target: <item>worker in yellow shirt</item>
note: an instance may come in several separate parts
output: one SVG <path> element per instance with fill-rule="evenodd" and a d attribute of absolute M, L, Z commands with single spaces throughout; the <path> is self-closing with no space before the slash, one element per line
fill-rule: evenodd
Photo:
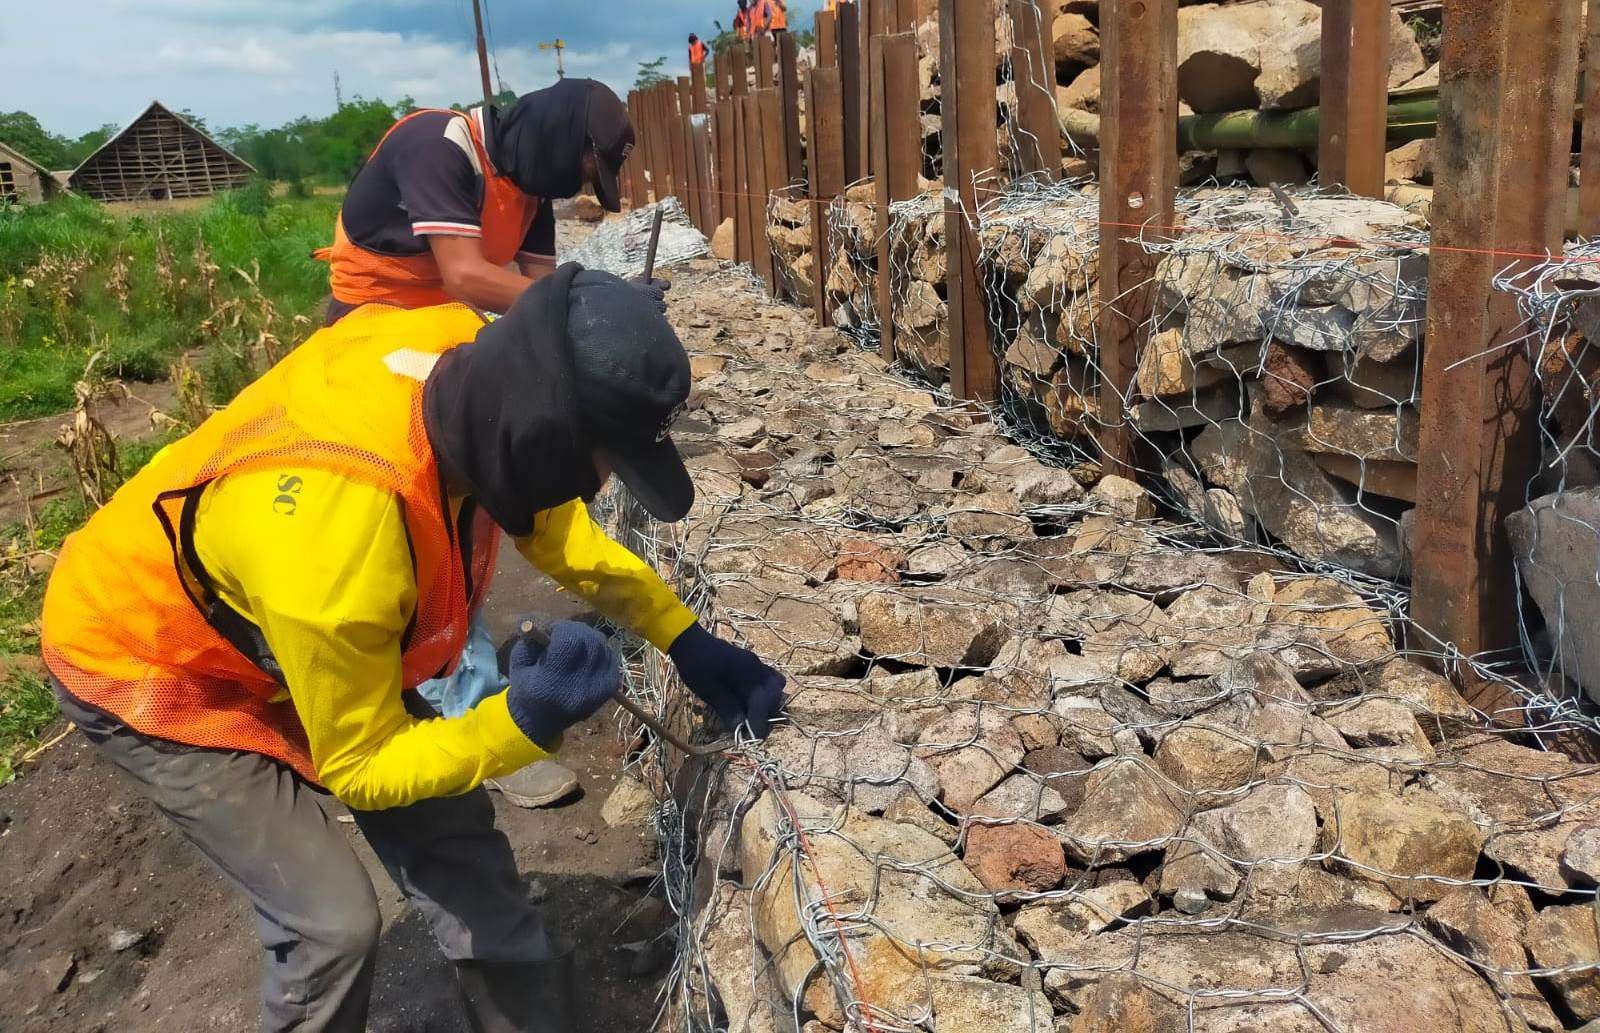
<path fill-rule="evenodd" d="M 43 653 L 64 711 L 251 902 L 264 949 L 264 1030 L 364 1031 L 380 920 L 372 883 L 319 796 L 337 796 L 456 967 L 472 1029 L 483 1031 L 572 1031 L 571 962 L 519 887 L 515 862 L 481 784 L 555 753 L 564 729 L 594 713 L 620 686 L 620 661 L 599 632 L 579 623 L 557 623 L 544 650 L 520 642 L 509 654 L 508 687 L 455 717 L 437 717 L 412 690 L 457 662 L 470 620 L 488 591 L 502 532 L 529 562 L 672 658 L 683 681 L 730 726 L 761 737 L 781 702 L 783 678 L 753 654 L 708 633 L 652 570 L 601 531 L 584 508 L 614 472 L 648 511 L 662 520 L 681 520 L 693 503 L 693 485 L 667 431 L 690 391 L 688 360 L 653 299 L 615 277 L 564 266 L 523 294 L 504 318 L 488 324 L 461 304 L 404 311 L 368 305 L 314 336 L 187 437 L 165 449 L 64 545 L 44 602 Z"/>

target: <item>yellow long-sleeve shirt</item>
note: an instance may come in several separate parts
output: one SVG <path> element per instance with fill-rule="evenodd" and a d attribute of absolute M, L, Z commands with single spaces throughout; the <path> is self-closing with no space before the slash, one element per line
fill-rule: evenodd
<path fill-rule="evenodd" d="M 487 778 L 504 775 L 547 755 L 520 732 L 510 715 L 502 692 L 459 717 L 418 720 L 407 713 L 401 701 L 401 640 L 415 607 L 417 590 L 404 520 L 397 497 L 381 489 L 327 471 L 307 468 L 232 474 L 206 488 L 196 514 L 194 540 L 197 555 L 223 601 L 259 627 L 283 672 L 287 691 L 305 729 L 321 783 L 344 802 L 359 809 L 379 809 L 466 792 Z M 579 499 L 539 514 L 533 534 L 514 543 L 525 559 L 615 621 L 664 650 L 696 618 L 648 566 L 598 528 Z M 290 505 L 281 486 L 298 477 Z"/>

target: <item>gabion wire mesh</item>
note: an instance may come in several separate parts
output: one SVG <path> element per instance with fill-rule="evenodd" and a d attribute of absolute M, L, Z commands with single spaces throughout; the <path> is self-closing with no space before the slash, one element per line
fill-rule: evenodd
<path fill-rule="evenodd" d="M 670 574 L 710 625 L 757 650 L 791 677 L 787 717 L 770 737 L 707 767 L 662 776 L 686 789 L 665 812 L 668 897 L 679 911 L 680 951 L 664 998 L 663 1027 L 687 1030 L 1055 1030 L 1144 1009 L 1157 1030 L 1414 1030 L 1560 1029 L 1576 1025 L 1600 952 L 1586 953 L 1595 893 L 1585 854 L 1599 810 L 1597 770 L 1522 744 L 1406 651 L 1391 602 L 1262 548 L 1220 544 L 1195 523 L 1159 517 L 1150 498 L 1107 479 L 1092 487 L 1003 438 L 1001 429 L 896 378 L 883 362 L 727 280 L 685 284 L 696 312 L 726 332 L 686 342 L 710 363 L 678 439 L 700 490 L 695 514 L 681 529 L 639 524 L 632 544 Z M 695 709 L 665 666 L 643 680 L 678 721 Z"/>
<path fill-rule="evenodd" d="M 1013 178 L 974 213 L 1003 396 L 982 421 L 946 395 L 943 182 L 889 211 L 889 268 L 879 270 L 871 184 L 858 183 L 829 207 L 828 314 L 854 347 L 765 310 L 729 283 L 708 313 L 761 328 L 700 343 L 713 362 L 684 435 L 702 500 L 686 529 L 652 527 L 641 541 L 721 634 L 752 646 L 791 677 L 786 717 L 769 738 L 684 775 L 664 829 L 681 948 L 663 1000 L 666 1028 L 741 1031 L 1357 1031 L 1574 1029 L 1599 1015 L 1600 772 L 1560 750 L 1594 723 L 1551 675 L 1576 676 L 1561 620 L 1524 615 L 1537 678 L 1431 640 L 1408 619 L 1407 572 L 1427 270 L 1427 227 L 1402 209 L 1324 191 L 1184 190 L 1175 226 L 1120 227 L 1150 254 L 1155 302 L 1134 381 L 1106 408 L 1100 355 L 1099 202 L 1094 182 L 1018 178 L 1014 80 L 1048 73 L 1002 65 L 1000 154 Z M 1539 491 L 1592 488 L 1593 384 L 1586 307 L 1600 280 L 1571 283 L 1570 268 L 1512 281 L 1542 343 L 1547 469 Z M 1100 447 L 1102 410 L 1137 436 L 1139 485 L 1108 473 Z M 663 668 L 650 689 L 679 720 L 696 709 Z M 1435 671 L 1505 690 L 1486 713 Z M 1559 586 L 1569 600 L 1600 585 L 1584 568 Z M 894 319 L 895 362 L 878 359 L 879 332 Z M 889 275 L 894 312 L 877 312 L 876 276 Z M 919 26 L 925 86 L 934 35 Z M 936 76 L 923 122 L 939 118 Z"/>
<path fill-rule="evenodd" d="M 1528 688 L 1549 711 L 1576 719 L 1600 693 L 1600 657 L 1595 654 L 1590 619 L 1600 595 L 1600 448 L 1595 431 L 1600 397 L 1600 244 L 1581 240 L 1547 262 L 1523 262 L 1499 275 L 1495 287 L 1513 297 L 1526 321 L 1524 333 L 1497 343 L 1497 349 L 1525 352 L 1539 406 L 1537 421 L 1539 463 L 1525 490 L 1526 508 L 1507 517 L 1506 528 L 1517 566 L 1519 590 L 1517 602 Z"/>

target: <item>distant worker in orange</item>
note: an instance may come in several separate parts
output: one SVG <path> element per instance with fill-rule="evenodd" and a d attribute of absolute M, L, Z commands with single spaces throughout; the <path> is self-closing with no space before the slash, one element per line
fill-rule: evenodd
<path fill-rule="evenodd" d="M 695 33 L 690 33 L 688 37 L 688 54 L 691 67 L 698 66 L 703 68 L 707 55 L 707 50 L 706 46 Z"/>
<path fill-rule="evenodd" d="M 770 32 L 775 41 L 778 34 L 787 31 L 787 8 L 783 0 L 757 0 L 755 23 L 760 26 L 761 30 Z"/>
<path fill-rule="evenodd" d="M 733 30 L 736 38 L 742 41 L 750 40 L 753 36 L 751 21 L 751 13 L 748 6 L 748 0 L 738 0 L 738 8 L 733 21 Z"/>
<path fill-rule="evenodd" d="M 406 116 L 388 130 L 349 187 L 336 226 L 333 246 L 316 255 L 331 263 L 330 324 L 361 305 L 373 303 L 408 309 L 459 301 L 489 312 L 504 313 L 531 283 L 555 269 L 554 200 L 573 197 L 588 185 L 606 210 L 620 210 L 619 172 L 636 139 L 627 108 L 607 86 L 591 79 L 564 79 L 549 88 L 527 94 L 508 107 L 482 106 L 463 111 L 423 109 Z"/>

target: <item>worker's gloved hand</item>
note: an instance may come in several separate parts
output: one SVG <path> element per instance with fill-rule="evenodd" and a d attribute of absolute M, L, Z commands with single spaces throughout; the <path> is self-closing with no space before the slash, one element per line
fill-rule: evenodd
<path fill-rule="evenodd" d="M 580 623 L 564 621 L 553 626 L 548 647 L 542 650 L 525 636 L 513 645 L 509 658 L 507 701 L 511 716 L 523 734 L 540 747 L 553 750 L 564 730 L 594 714 L 619 688 L 621 681 L 620 660 L 599 631 Z"/>
<path fill-rule="evenodd" d="M 667 309 L 665 297 L 665 292 L 670 289 L 670 281 L 657 277 L 646 277 L 641 274 L 631 278 L 627 282 L 650 295 L 658 307 L 660 312 L 665 313 Z"/>
<path fill-rule="evenodd" d="M 734 729 L 747 722 L 755 737 L 764 739 L 769 732 L 771 720 L 780 709 L 786 680 L 783 675 L 765 663 L 752 652 L 717 638 L 697 624 L 692 625 L 675 640 L 667 652 L 685 685 L 713 709 L 727 728 Z"/>

